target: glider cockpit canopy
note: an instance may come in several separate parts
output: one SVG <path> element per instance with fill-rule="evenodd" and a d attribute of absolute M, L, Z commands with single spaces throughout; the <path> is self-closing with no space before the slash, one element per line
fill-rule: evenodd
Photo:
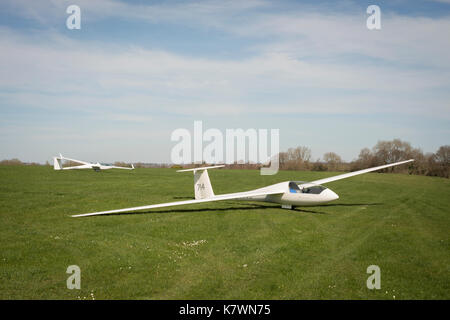
<path fill-rule="evenodd" d="M 319 194 L 327 188 L 323 186 L 319 185 L 315 185 L 311 184 L 309 185 L 303 181 L 293 181 L 289 182 L 289 189 L 290 193 L 302 193 L 315 194 Z"/>

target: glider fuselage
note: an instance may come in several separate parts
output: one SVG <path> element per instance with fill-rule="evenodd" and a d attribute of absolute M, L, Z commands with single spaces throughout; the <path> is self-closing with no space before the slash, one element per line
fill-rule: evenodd
<path fill-rule="evenodd" d="M 256 192 L 263 192 L 273 190 L 284 190 L 285 192 L 281 194 L 264 195 L 256 196 L 251 196 L 239 199 L 239 200 L 271 202 L 287 206 L 311 206 L 324 204 L 339 198 L 337 194 L 330 189 L 319 185 L 300 185 L 296 182 L 292 181 L 287 181 L 271 185 L 263 188 L 252 190 Z"/>

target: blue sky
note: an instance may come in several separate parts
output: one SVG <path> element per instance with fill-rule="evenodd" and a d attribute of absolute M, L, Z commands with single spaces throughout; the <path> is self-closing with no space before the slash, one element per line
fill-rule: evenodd
<path fill-rule="evenodd" d="M 71 157 L 95 161 L 170 162 L 170 149 L 177 143 L 170 141 L 170 134 L 177 128 L 193 129 L 194 120 L 202 120 L 204 128 L 280 129 L 280 146 L 282 150 L 301 145 L 311 147 L 314 160 L 331 150 L 347 160 L 355 159 L 362 148 L 371 147 L 379 140 L 399 138 L 426 152 L 435 152 L 440 145 L 450 144 L 450 1 L 271 1 L 263 0 L 235 1 L 124 1 L 114 0 L 80 1 L 8 0 L 0 2 L 0 159 L 19 158 L 25 161 L 45 162 L 60 152 Z M 81 7 L 81 30 L 68 30 L 65 25 L 67 17 L 66 9 L 71 3 Z M 376 3 L 381 9 L 381 30 L 368 30 L 366 7 Z"/>

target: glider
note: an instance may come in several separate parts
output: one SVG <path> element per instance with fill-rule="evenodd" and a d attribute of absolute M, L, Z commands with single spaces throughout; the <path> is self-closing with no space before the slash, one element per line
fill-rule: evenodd
<path fill-rule="evenodd" d="M 55 157 L 53 158 L 54 162 L 54 170 L 61 170 L 84 169 L 92 169 L 95 171 L 105 170 L 110 169 L 120 169 L 133 170 L 134 168 L 134 164 L 130 167 L 124 167 L 116 166 L 108 164 L 102 164 L 98 162 L 96 163 L 91 163 L 79 160 L 67 158 L 68 157 L 63 157 L 60 153 L 59 157 Z M 63 160 L 75 162 L 80 164 L 81 165 L 67 167 L 63 167 L 62 162 Z"/>
<path fill-rule="evenodd" d="M 327 178 L 309 182 L 297 181 L 287 181 L 250 191 L 218 195 L 214 194 L 207 170 L 225 166 L 221 165 L 195 168 L 191 169 L 178 170 L 177 172 L 182 172 L 193 171 L 194 175 L 194 184 L 195 200 L 190 200 L 173 202 L 120 209 L 75 215 L 71 217 L 82 217 L 134 211 L 182 205 L 195 204 L 207 202 L 226 200 L 238 200 L 261 201 L 281 204 L 281 208 L 290 209 L 296 206 L 310 206 L 324 204 L 339 198 L 337 194 L 330 189 L 321 185 L 323 184 L 382 169 L 410 162 L 415 160 L 408 160 L 347 173 Z"/>

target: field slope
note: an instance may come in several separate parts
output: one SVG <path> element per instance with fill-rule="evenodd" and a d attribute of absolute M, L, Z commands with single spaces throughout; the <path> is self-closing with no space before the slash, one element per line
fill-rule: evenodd
<path fill-rule="evenodd" d="M 273 204 L 229 201 L 148 211 L 140 214 L 128 214 L 82 218 L 68 217 L 73 214 L 188 199 L 193 198 L 193 179 L 191 173 L 177 173 L 171 169 L 137 169 L 133 172 L 117 170 L 100 172 L 88 171 L 55 172 L 51 167 L 27 166 L 1 166 L 0 171 L 0 299 L 406 299 L 450 299 L 449 209 L 450 180 L 430 177 L 372 173 L 328 184 L 341 198 L 330 205 L 284 210 Z M 283 171 L 274 176 L 260 176 L 258 171 L 222 170 L 210 171 L 215 194 L 243 191 L 286 180 L 311 180 L 336 174 L 323 172 Z M 66 286 L 68 265 L 78 265 L 81 269 L 81 290 L 69 290 Z M 368 290 L 366 268 L 377 264 L 381 270 L 381 290 Z"/>

